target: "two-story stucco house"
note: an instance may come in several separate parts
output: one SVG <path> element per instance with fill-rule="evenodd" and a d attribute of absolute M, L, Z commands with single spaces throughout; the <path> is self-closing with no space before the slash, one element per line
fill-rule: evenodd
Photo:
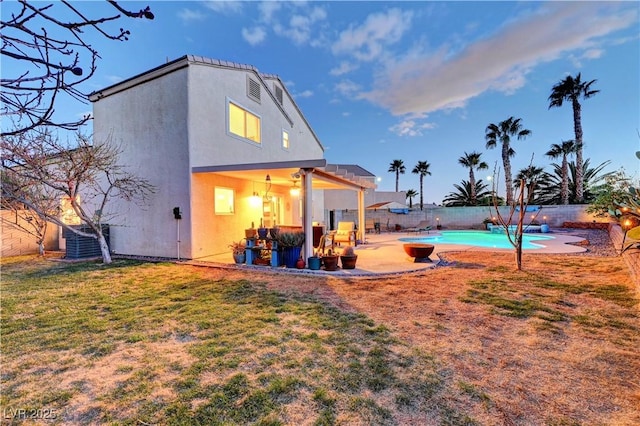
<path fill-rule="evenodd" d="M 116 143 L 122 151 L 121 160 L 134 173 L 150 181 L 157 190 L 144 208 L 120 201 L 112 203 L 108 208 L 119 213 L 119 222 L 111 224 L 111 246 L 114 253 L 199 259 L 229 251 L 228 244 L 244 237 L 244 229 L 262 222 L 265 226 L 282 225 L 299 225 L 310 236 L 313 222 L 326 222 L 324 191 L 332 189 L 351 189 L 361 212 L 360 220 L 364 223 L 364 191 L 376 187 L 371 181 L 360 178 L 337 166 L 328 165 L 323 156 L 323 146 L 281 80 L 275 75 L 263 74 L 251 66 L 192 56 L 185 56 L 91 94 L 94 116 L 94 143 Z M 307 238 L 304 253 L 309 256 L 312 251 L 311 238 Z M 301 188 L 298 195 L 291 188 Z"/>

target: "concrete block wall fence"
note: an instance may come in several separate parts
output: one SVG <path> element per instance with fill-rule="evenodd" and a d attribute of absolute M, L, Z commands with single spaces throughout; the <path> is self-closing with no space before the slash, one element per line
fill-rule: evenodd
<path fill-rule="evenodd" d="M 0 210 L 0 214 L 2 218 L 0 222 L 1 250 L 0 256 L 5 257 L 29 254 L 38 253 L 38 247 L 33 236 L 12 225 L 21 222 L 27 229 L 28 226 L 15 211 L 7 210 Z M 59 246 L 58 241 L 58 226 L 49 223 L 44 243 L 46 250 L 58 250 Z"/>
<path fill-rule="evenodd" d="M 434 230 L 439 222 L 444 229 L 484 229 L 483 220 L 495 216 L 495 210 L 487 206 L 465 207 L 451 207 L 425 206 L 423 210 L 417 208 L 409 209 L 408 214 L 399 214 L 390 212 L 386 210 L 366 210 L 365 218 L 380 222 L 382 231 L 386 230 L 387 222 L 392 229 L 397 223 L 402 229 L 414 226 L 424 219 L 430 222 Z M 540 224 L 546 223 L 551 227 L 562 227 L 564 222 L 610 222 L 609 218 L 598 218 L 586 212 L 588 205 L 551 205 L 547 206 L 540 206 L 539 210 L 526 212 L 525 224 L 533 220 Z M 340 221 L 357 221 L 357 210 L 335 210 L 334 215 L 336 223 Z M 500 211 L 503 217 L 508 219 L 509 207 L 501 206 Z M 512 224 L 517 221 L 517 211 L 513 217 Z"/>

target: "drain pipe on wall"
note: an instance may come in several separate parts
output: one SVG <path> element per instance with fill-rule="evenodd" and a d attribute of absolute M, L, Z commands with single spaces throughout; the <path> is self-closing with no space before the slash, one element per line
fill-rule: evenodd
<path fill-rule="evenodd" d="M 182 218 L 181 212 L 179 207 L 174 207 L 173 210 L 174 217 L 176 221 L 177 237 L 176 241 L 177 247 L 177 259 L 180 260 L 180 221 Z"/>

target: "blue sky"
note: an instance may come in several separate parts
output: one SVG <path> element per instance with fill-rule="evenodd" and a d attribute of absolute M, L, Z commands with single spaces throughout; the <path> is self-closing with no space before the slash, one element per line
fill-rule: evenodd
<path fill-rule="evenodd" d="M 151 2 L 155 20 L 127 20 L 116 23 L 132 31 L 128 42 L 107 41 L 89 32 L 91 42 L 103 56 L 88 91 L 94 91 L 187 54 L 191 54 L 254 65 L 262 72 L 280 75 L 326 149 L 325 156 L 330 163 L 356 163 L 380 177 L 379 190 L 394 190 L 395 176 L 387 171 L 392 160 L 402 159 L 408 171 L 400 177 L 400 190 L 419 189 L 418 176 L 409 172 L 418 161 L 430 162 L 432 175 L 425 178 L 425 203 L 438 202 L 469 174 L 457 161 L 466 152 L 479 151 L 492 170 L 496 160 L 501 167 L 500 149 L 485 150 L 485 126 L 516 116 L 533 134 L 525 140 L 512 143 L 517 155 L 511 160 L 514 173 L 531 162 L 550 170 L 551 160 L 544 155 L 551 144 L 574 138 L 571 106 L 548 110 L 548 99 L 552 86 L 568 75 L 582 74 L 583 80 L 598 79 L 592 87 L 601 93 L 583 102 L 584 155 L 595 165 L 610 159 L 609 171 L 623 167 L 628 174 L 638 179 L 640 163 L 633 153 L 640 149 L 640 3 L 636 2 L 329 2 Z M 96 13 L 108 6 L 101 2 L 78 3 L 82 10 Z M 78 115 L 90 110 L 90 106 L 71 102 L 65 111 Z M 141 9 L 149 3 L 127 2 L 129 9 Z M 3 2 L 3 15 L 14 5 Z M 477 173 L 485 181 L 491 170 Z"/>

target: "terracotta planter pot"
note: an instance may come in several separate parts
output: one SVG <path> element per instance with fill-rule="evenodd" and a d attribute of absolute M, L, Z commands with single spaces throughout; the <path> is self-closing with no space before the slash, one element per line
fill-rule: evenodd
<path fill-rule="evenodd" d="M 410 256 L 415 258 L 413 263 L 418 263 L 431 262 L 431 259 L 428 257 L 434 252 L 434 246 L 431 244 L 411 243 L 403 244 L 404 251 Z"/>
<path fill-rule="evenodd" d="M 342 269 L 355 269 L 356 264 L 358 255 L 353 255 L 351 256 L 340 256 L 341 261 Z"/>
<path fill-rule="evenodd" d="M 333 271 L 337 270 L 338 266 L 338 256 L 336 255 L 332 255 L 330 256 L 324 256 L 322 259 L 324 266 L 325 270 L 329 271 Z"/>

